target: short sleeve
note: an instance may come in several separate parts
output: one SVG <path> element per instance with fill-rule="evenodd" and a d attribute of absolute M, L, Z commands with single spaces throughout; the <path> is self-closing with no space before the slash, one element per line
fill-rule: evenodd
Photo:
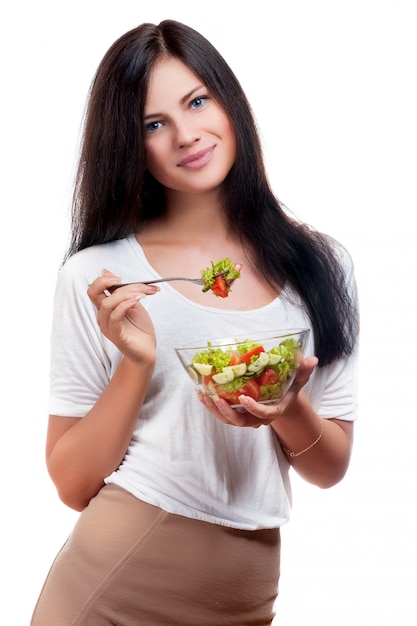
<path fill-rule="evenodd" d="M 50 391 L 48 407 L 49 413 L 64 416 L 83 417 L 92 407 L 105 389 L 112 374 L 112 361 L 111 352 L 116 352 L 115 347 L 102 335 L 96 320 L 96 311 L 87 294 L 88 283 L 91 279 L 75 255 L 66 263 L 59 273 L 55 292 L 50 349 Z"/>

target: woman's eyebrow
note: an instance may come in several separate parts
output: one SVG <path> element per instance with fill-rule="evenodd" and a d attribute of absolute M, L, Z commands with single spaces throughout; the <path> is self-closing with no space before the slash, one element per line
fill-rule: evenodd
<path fill-rule="evenodd" d="M 204 89 L 204 85 L 202 84 L 200 84 L 197 86 L 184 96 L 182 97 L 180 101 L 182 105 L 183 104 L 196 92 L 202 90 L 200 89 Z"/>
<path fill-rule="evenodd" d="M 194 88 L 180 99 L 180 103 L 183 104 L 196 92 L 204 88 L 204 84 L 200 84 Z M 157 112 L 154 113 L 147 113 L 144 117 L 144 122 L 148 119 L 160 117 L 164 114 Z"/>

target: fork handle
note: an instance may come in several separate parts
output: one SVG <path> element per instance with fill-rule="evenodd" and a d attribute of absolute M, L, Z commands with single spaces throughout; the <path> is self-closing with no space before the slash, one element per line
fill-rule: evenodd
<path fill-rule="evenodd" d="M 146 285 L 158 283 L 162 282 L 179 281 L 184 281 L 195 282 L 196 284 L 200 284 L 200 279 L 196 279 L 181 277 L 172 277 L 168 278 L 161 278 L 153 280 L 141 281 L 136 281 L 121 283 L 108 287 L 107 290 L 108 292 L 112 293 L 118 288 L 134 284 L 142 284 Z"/>
<path fill-rule="evenodd" d="M 191 282 L 198 285 L 204 285 L 204 280 L 201 278 L 175 277 L 170 277 L 168 278 L 161 278 L 153 280 L 141 281 L 135 281 L 117 284 L 107 288 L 106 290 L 110 293 L 121 287 L 126 286 L 133 284 L 142 284 L 146 285 L 164 282 L 177 281 L 184 281 Z M 227 270 L 216 274 L 215 277 L 221 276 L 227 274 Z"/>

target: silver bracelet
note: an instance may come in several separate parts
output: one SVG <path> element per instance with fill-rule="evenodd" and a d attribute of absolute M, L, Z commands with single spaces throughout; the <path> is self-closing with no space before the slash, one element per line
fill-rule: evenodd
<path fill-rule="evenodd" d="M 315 441 L 307 447 L 299 452 L 296 453 L 289 450 L 284 447 L 283 448 L 284 452 L 290 457 L 292 458 L 297 457 L 303 454 L 312 448 L 319 442 L 322 437 L 323 433 L 323 419 L 320 419 L 321 427 L 321 431 L 319 435 Z"/>

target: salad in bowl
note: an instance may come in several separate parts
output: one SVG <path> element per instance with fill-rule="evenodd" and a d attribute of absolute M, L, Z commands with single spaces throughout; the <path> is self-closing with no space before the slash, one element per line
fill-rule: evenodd
<path fill-rule="evenodd" d="M 281 400 L 293 382 L 306 345 L 309 329 L 291 329 L 289 330 L 255 333 L 250 336 L 232 338 L 228 337 L 210 341 L 203 345 L 189 345 L 174 349 L 188 375 L 200 390 L 211 396 L 218 396 L 226 400 L 232 407 L 240 406 L 239 396 L 245 394 L 262 403 L 276 402 Z"/>

